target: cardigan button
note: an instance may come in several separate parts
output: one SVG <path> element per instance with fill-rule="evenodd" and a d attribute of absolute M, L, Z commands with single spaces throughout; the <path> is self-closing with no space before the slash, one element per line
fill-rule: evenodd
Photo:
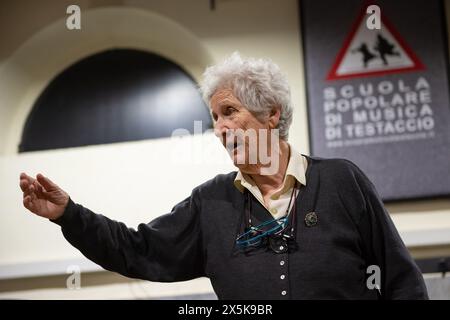
<path fill-rule="evenodd" d="M 286 263 L 283 261 L 284 260 L 280 261 L 280 265 L 282 266 Z"/>
<path fill-rule="evenodd" d="M 285 279 L 285 275 L 283 273 L 280 277 L 281 280 L 284 280 Z"/>
<path fill-rule="evenodd" d="M 281 293 L 284 297 L 287 293 L 284 289 Z"/>

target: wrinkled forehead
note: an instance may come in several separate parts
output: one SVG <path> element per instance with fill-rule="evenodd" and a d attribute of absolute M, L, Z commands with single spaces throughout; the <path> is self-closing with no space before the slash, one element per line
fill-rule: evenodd
<path fill-rule="evenodd" d="M 218 89 L 212 96 L 210 100 L 210 107 L 212 108 L 220 106 L 223 104 L 241 104 L 237 97 L 236 97 L 231 89 Z"/>

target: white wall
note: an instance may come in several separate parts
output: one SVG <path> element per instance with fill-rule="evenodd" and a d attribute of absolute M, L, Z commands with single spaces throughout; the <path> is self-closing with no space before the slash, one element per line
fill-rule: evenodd
<path fill-rule="evenodd" d="M 189 194 L 193 187 L 220 172 L 227 172 L 233 169 L 230 163 L 222 161 L 225 155 L 212 136 L 185 137 L 184 141 L 205 141 L 214 162 L 209 164 L 173 163 L 171 153 L 180 142 L 166 139 L 21 154 L 16 153 L 23 123 L 35 99 L 51 78 L 70 64 L 88 54 L 112 47 L 125 47 L 145 48 L 161 54 L 179 63 L 197 79 L 206 65 L 219 61 L 237 49 L 244 55 L 271 58 L 286 72 L 291 85 L 295 111 L 290 136 L 291 143 L 302 152 L 309 153 L 303 69 L 297 4 L 297 0 L 230 0 L 216 1 L 216 11 L 209 11 L 208 0 L 135 1 L 124 1 L 127 9 L 116 7 L 105 8 L 82 0 L 82 31 L 70 31 L 64 29 L 64 10 L 56 13 L 49 8 L 47 17 L 44 13 L 51 2 L 27 2 L 25 9 L 9 3 L 8 14 L 29 16 L 33 10 L 40 10 L 36 19 L 23 20 L 16 38 L 10 24 L 7 29 L 11 34 L 0 35 L 6 41 L 0 50 L 0 128 L 0 264 L 7 267 L 3 271 L 11 271 L 11 265 L 80 258 L 80 254 L 65 242 L 57 226 L 29 214 L 21 205 L 21 195 L 18 185 L 18 176 L 22 170 L 32 174 L 43 172 L 68 191 L 75 200 L 96 211 L 135 226 L 140 222 L 147 222 L 158 215 L 169 211 L 172 206 Z M 441 252 L 447 252 L 450 245 L 450 199 L 389 205 L 394 221 L 409 247 L 443 245 Z M 63 9 L 66 2 L 62 1 L 58 5 Z M 10 20 L 0 18 L 0 24 Z"/>
<path fill-rule="evenodd" d="M 41 171 L 67 190 L 74 200 L 135 228 L 139 222 L 147 222 L 161 214 L 169 212 L 174 205 L 188 196 L 194 187 L 221 172 L 228 172 L 234 169 L 212 133 L 173 139 L 165 139 L 20 154 L 16 153 L 23 125 L 34 101 L 45 86 L 59 71 L 87 55 L 112 47 L 122 47 L 146 49 L 160 54 L 180 64 L 197 80 L 203 70 L 212 60 L 206 49 L 191 33 L 174 22 L 160 15 L 140 9 L 102 8 L 83 13 L 84 29 L 79 33 L 69 33 L 64 27 L 63 20 L 59 20 L 42 29 L 29 39 L 0 65 L 2 100 L 0 106 L 4 123 L 0 148 L 4 152 L 0 160 L 1 189 L 0 266 L 0 270 L 4 277 L 17 276 L 21 273 L 16 271 L 23 269 L 22 275 L 47 274 L 49 270 L 42 270 L 38 267 L 50 266 L 60 260 L 75 261 L 83 256 L 62 238 L 59 227 L 28 213 L 21 205 L 21 197 L 17 184 L 18 175 L 23 171 L 34 175 Z M 202 156 L 195 154 L 191 150 L 201 150 Z M 22 77 L 15 77 L 19 68 Z"/>

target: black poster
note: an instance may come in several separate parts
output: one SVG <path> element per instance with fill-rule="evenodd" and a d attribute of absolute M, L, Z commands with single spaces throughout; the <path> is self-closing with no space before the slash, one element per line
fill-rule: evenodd
<path fill-rule="evenodd" d="M 311 153 L 316 156 L 331 158 L 345 158 L 354 162 L 368 175 L 384 200 L 394 200 L 442 196 L 450 194 L 450 110 L 449 101 L 447 40 L 443 2 L 436 0 L 403 0 L 370 2 L 355 0 L 336 1 L 330 0 L 301 0 L 300 5 L 304 56 L 306 76 Z"/>

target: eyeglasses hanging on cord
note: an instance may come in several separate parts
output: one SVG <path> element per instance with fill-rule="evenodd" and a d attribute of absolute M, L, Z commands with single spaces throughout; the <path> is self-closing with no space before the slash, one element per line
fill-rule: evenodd
<path fill-rule="evenodd" d="M 286 212 L 283 217 L 266 221 L 256 226 L 253 226 L 252 221 L 252 204 L 250 192 L 246 189 L 245 210 L 245 215 L 246 225 L 243 233 L 236 238 L 236 244 L 239 249 L 245 250 L 259 248 L 268 245 L 274 252 L 279 253 L 287 252 L 289 248 L 288 241 L 295 241 L 296 209 L 296 198 L 298 194 L 297 181 L 295 181 Z"/>

